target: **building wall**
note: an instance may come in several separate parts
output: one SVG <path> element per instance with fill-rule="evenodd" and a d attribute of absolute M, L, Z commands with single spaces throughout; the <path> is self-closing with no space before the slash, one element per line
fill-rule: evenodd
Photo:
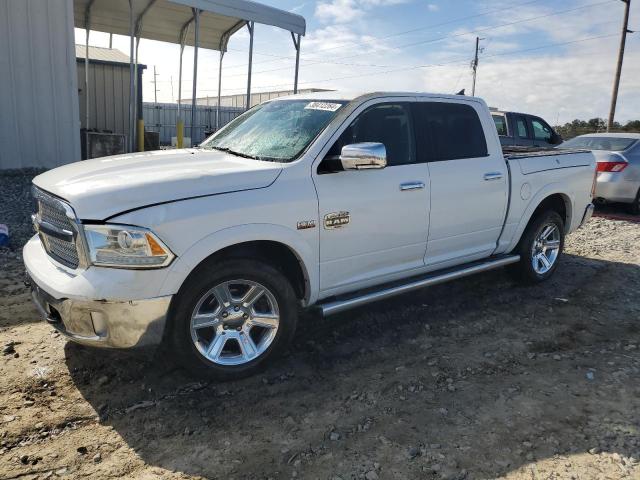
<path fill-rule="evenodd" d="M 252 107 L 268 100 L 284 96 L 289 96 L 294 94 L 294 90 L 284 90 L 280 91 L 260 92 L 251 94 L 251 107 Z M 244 108 L 246 100 L 246 94 L 238 94 L 234 95 L 221 96 L 221 106 L 225 107 Z M 196 99 L 196 105 L 214 106 L 217 105 L 217 96 L 209 96 L 207 97 L 201 97 Z M 307 89 L 298 89 L 299 94 L 327 91 L 331 91 L 326 89 L 309 88 Z M 182 102 L 188 104 L 192 101 L 189 99 Z"/>
<path fill-rule="evenodd" d="M 0 169 L 7 169 L 31 167 L 51 168 L 80 159 L 79 117 L 74 42 L 73 17 L 73 5 L 71 0 L 0 0 Z"/>
<path fill-rule="evenodd" d="M 89 66 L 89 109 L 90 115 L 89 128 L 121 134 L 128 136 L 129 128 L 130 70 L 129 65 L 113 64 L 90 61 Z M 82 128 L 86 128 L 86 108 L 85 67 L 84 60 L 77 60 L 77 78 L 79 102 L 80 120 Z M 142 69 L 138 69 L 141 74 Z"/>

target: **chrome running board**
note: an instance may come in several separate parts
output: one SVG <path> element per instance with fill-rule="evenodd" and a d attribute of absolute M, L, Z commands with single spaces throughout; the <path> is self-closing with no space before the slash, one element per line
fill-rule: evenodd
<path fill-rule="evenodd" d="M 381 300 L 425 287 L 431 286 L 501 267 L 520 261 L 520 255 L 504 255 L 466 264 L 459 266 L 430 273 L 425 276 L 411 279 L 408 283 L 396 284 L 376 290 L 367 290 L 354 296 L 344 297 L 319 304 L 318 307 L 324 316 L 334 314 L 369 303 Z"/>

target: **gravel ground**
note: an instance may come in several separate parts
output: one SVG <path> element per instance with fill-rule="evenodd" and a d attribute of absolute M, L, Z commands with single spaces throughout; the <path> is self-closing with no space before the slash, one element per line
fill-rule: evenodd
<path fill-rule="evenodd" d="M 526 288 L 515 286 L 504 272 L 496 271 L 436 287 L 329 318 L 304 317 L 291 351 L 260 376 L 222 385 L 199 380 L 165 362 L 166 352 L 147 351 L 133 352 L 99 351 L 68 344 L 37 316 L 22 281 L 22 267 L 17 248 L 30 234 L 26 205 L 28 175 L 0 179 L 0 187 L 11 200 L 0 208 L 0 223 L 10 223 L 14 248 L 0 251 L 0 377 L 0 478 L 105 478 L 166 479 L 183 478 L 239 479 L 292 478 L 315 479 L 601 479 L 640 478 L 640 229 L 640 224 L 597 217 L 568 238 L 562 264 L 553 279 L 543 285 Z"/>
<path fill-rule="evenodd" d="M 9 227 L 10 241 L 9 248 L 13 250 L 18 250 L 33 234 L 33 228 L 29 220 L 30 216 L 34 211 L 35 207 L 31 193 L 31 179 L 41 171 L 33 169 L 25 169 L 23 170 L 4 170 L 0 176 L 0 190 L 2 198 L 0 202 L 0 224 L 5 224 Z"/>

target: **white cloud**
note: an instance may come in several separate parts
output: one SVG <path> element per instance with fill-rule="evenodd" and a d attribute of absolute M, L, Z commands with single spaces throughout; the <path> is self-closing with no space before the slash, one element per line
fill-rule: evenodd
<path fill-rule="evenodd" d="M 315 15 L 321 22 L 328 23 L 346 23 L 360 18 L 370 9 L 374 7 L 400 5 L 398 4 L 406 3 L 411 0 L 331 0 L 327 1 L 322 1 L 316 6 Z"/>
<path fill-rule="evenodd" d="M 428 4 L 427 7 L 428 11 L 432 12 L 436 12 L 439 11 L 439 6 L 436 4 Z"/>
<path fill-rule="evenodd" d="M 340 23 L 344 22 L 348 22 L 358 17 L 362 14 L 362 10 L 359 9 L 356 1 L 352 0 L 333 0 L 330 2 L 321 2 L 316 6 L 315 15 L 320 21 L 329 23 L 334 22 Z"/>
<path fill-rule="evenodd" d="M 526 112 L 541 115 L 554 125 L 559 118 L 560 123 L 565 123 L 576 118 L 587 119 L 595 117 L 605 117 L 608 113 L 614 69 L 613 53 L 616 42 L 608 42 L 609 51 L 593 46 L 560 55 L 548 54 L 525 58 L 492 58 L 480 63 L 476 94 L 484 98 L 489 105 L 503 109 Z M 634 93 L 640 90 L 640 53 L 632 52 L 625 60 L 616 119 L 627 120 L 638 117 L 638 102 Z M 454 83 L 460 80 L 460 67 L 448 66 L 426 70 L 423 75 L 423 87 L 430 91 L 454 92 Z M 465 87 L 470 94 L 471 72 L 468 66 L 463 72 L 463 80 L 456 86 L 458 90 Z"/>
<path fill-rule="evenodd" d="M 302 3 L 289 9 L 290 12 L 296 13 L 303 9 L 306 5 L 306 3 Z"/>

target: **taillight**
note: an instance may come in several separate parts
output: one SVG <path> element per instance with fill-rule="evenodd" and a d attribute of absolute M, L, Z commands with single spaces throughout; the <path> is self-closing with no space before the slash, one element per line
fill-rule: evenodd
<path fill-rule="evenodd" d="M 619 172 L 623 170 L 627 167 L 628 163 L 623 161 L 615 161 L 611 162 L 597 162 L 597 172 Z"/>

